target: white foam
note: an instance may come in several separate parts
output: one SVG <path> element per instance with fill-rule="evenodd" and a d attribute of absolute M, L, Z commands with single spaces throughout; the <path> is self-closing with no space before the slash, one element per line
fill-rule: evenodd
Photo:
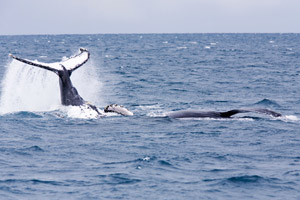
<path fill-rule="evenodd" d="M 140 105 L 139 108 L 143 110 L 151 110 L 156 109 L 154 110 L 159 109 L 162 107 L 160 105 L 156 104 L 154 105 Z"/>
<path fill-rule="evenodd" d="M 277 118 L 279 119 L 286 122 L 292 122 L 299 121 L 300 120 L 297 116 L 293 115 L 284 115 L 284 116 Z"/>
<path fill-rule="evenodd" d="M 147 113 L 146 115 L 150 117 L 164 117 L 167 115 L 164 112 L 164 111 L 161 106 L 161 105 L 156 104 L 154 105 L 147 105 L 139 106 L 139 107 L 142 111 L 146 111 Z"/>
<path fill-rule="evenodd" d="M 150 161 L 151 158 L 147 156 L 142 159 L 144 161 Z"/>
<path fill-rule="evenodd" d="M 98 113 L 99 112 L 97 112 L 86 105 L 81 105 L 83 106 L 65 106 L 61 109 L 67 114 L 67 117 L 71 118 L 88 119 L 96 119 L 100 117 Z"/>

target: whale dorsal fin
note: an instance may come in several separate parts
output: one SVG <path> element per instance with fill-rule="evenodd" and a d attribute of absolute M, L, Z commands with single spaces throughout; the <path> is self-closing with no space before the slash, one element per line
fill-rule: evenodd
<path fill-rule="evenodd" d="M 220 116 L 223 118 L 229 118 L 233 115 L 240 113 L 242 113 L 251 112 L 247 110 L 237 109 L 233 109 L 235 110 L 231 110 L 226 112 L 220 112 Z"/>
<path fill-rule="evenodd" d="M 71 73 L 78 68 L 84 64 L 88 61 L 90 55 L 87 49 L 81 48 L 80 49 L 80 53 L 71 57 L 66 60 L 61 62 L 49 63 L 44 63 L 36 61 L 33 61 L 25 59 L 19 58 L 11 54 L 9 55 L 13 58 L 21 62 L 34 66 L 42 68 L 47 70 L 52 71 L 56 73 L 63 70 L 62 65 L 64 66 L 66 70 L 70 71 Z"/>

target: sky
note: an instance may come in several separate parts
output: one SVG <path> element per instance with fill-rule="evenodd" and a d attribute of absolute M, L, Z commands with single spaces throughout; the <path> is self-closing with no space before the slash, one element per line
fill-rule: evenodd
<path fill-rule="evenodd" d="M 91 34 L 114 33 L 300 33 L 300 26 L 299 22 L 300 18 L 300 0 L 0 0 L 0 35 L 55 34 Z"/>

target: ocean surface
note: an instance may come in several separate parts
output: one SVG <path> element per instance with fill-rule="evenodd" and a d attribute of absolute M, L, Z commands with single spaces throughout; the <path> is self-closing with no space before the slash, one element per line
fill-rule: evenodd
<path fill-rule="evenodd" d="M 23 36 L 0 36 L 0 177 L 0 199 L 214 199 L 300 199 L 300 34 L 104 34 L 98 35 L 57 35 Z M 109 104 L 116 103 L 124 106 L 133 112 L 134 116 L 121 116 L 115 115 L 98 119 L 83 118 L 71 107 L 61 106 L 57 75 L 53 73 L 24 64 L 10 58 L 9 53 L 20 57 L 43 62 L 57 62 L 76 54 L 80 47 L 87 48 L 91 54 L 90 60 L 84 65 L 73 73 L 71 78 L 80 95 L 86 100 L 102 109 Z M 251 113 L 239 114 L 230 119 L 172 119 L 165 117 L 168 112 L 182 110 L 225 111 L 239 108 L 267 108 L 283 114 L 282 118 L 276 118 L 266 115 Z"/>

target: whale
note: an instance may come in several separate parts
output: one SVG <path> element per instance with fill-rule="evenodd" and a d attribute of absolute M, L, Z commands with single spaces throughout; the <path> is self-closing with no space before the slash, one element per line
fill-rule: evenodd
<path fill-rule="evenodd" d="M 209 111 L 188 110 L 184 110 L 174 111 L 167 114 L 167 117 L 176 119 L 185 118 L 214 118 L 218 119 L 225 118 L 232 118 L 232 116 L 240 113 L 244 113 L 253 112 L 257 113 L 264 114 L 274 117 L 280 117 L 283 115 L 279 113 L 268 109 L 260 108 L 253 108 L 251 109 L 238 109 L 230 110 L 225 112 Z"/>
<path fill-rule="evenodd" d="M 116 104 L 112 104 L 108 106 L 104 109 L 104 112 L 100 112 L 96 106 L 84 100 L 79 94 L 77 90 L 74 86 L 71 80 L 71 76 L 74 71 L 85 64 L 90 58 L 90 54 L 88 50 L 84 48 L 80 48 L 79 53 L 65 60 L 60 62 L 50 63 L 44 63 L 21 58 L 13 55 L 9 53 L 9 56 L 21 62 L 26 64 L 44 69 L 55 73 L 59 78 L 60 93 L 61 99 L 61 104 L 65 106 L 79 106 L 83 109 L 87 110 L 91 110 L 95 112 L 97 116 L 102 116 L 106 113 L 111 112 L 117 113 L 123 115 L 132 115 L 134 114 L 122 106 Z"/>
<path fill-rule="evenodd" d="M 83 109 L 93 110 L 98 116 L 102 116 L 106 113 L 115 113 L 126 116 L 131 116 L 134 114 L 121 105 L 113 104 L 106 106 L 102 112 L 95 106 L 84 100 L 79 94 L 76 88 L 74 87 L 70 77 L 74 71 L 86 63 L 90 59 L 90 54 L 88 50 L 84 48 L 80 48 L 79 53 L 65 60 L 60 62 L 50 63 L 44 63 L 21 58 L 15 56 L 11 54 L 9 54 L 12 58 L 24 63 L 30 65 L 44 69 L 55 73 L 59 77 L 59 81 L 61 100 L 61 104 L 65 106 L 79 106 Z M 185 110 L 174 111 L 167 114 L 167 117 L 172 118 L 230 118 L 234 115 L 242 113 L 254 112 L 269 115 L 273 117 L 281 117 L 281 114 L 271 110 L 267 109 L 253 108 L 255 109 L 236 109 L 223 112 L 211 111 Z"/>
<path fill-rule="evenodd" d="M 89 103 L 82 98 L 79 94 L 76 88 L 74 87 L 70 77 L 74 71 L 85 64 L 90 58 L 90 54 L 88 50 L 84 48 L 79 48 L 80 52 L 77 54 L 61 62 L 49 63 L 44 63 L 21 58 L 18 57 L 11 54 L 9 54 L 10 57 L 26 64 L 44 69 L 55 73 L 59 78 L 60 93 L 61 99 L 61 104 L 65 106 L 81 106 L 85 105 L 86 107 L 95 111 L 98 115 L 102 115 L 101 114 L 96 106 Z"/>

